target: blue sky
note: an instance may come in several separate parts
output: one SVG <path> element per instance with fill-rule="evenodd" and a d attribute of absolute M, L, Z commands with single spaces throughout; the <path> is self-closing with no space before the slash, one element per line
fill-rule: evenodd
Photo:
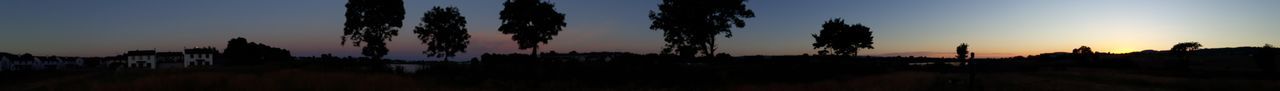
<path fill-rule="evenodd" d="M 757 17 L 748 19 L 747 27 L 734 29 L 732 38 L 721 38 L 719 51 L 739 55 L 790 55 L 816 52 L 810 45 L 813 41 L 809 34 L 817 33 L 823 20 L 842 17 L 849 23 L 861 23 L 871 27 L 875 37 L 876 49 L 866 50 L 861 54 L 885 56 L 907 55 L 924 56 L 946 55 L 961 43 L 968 43 L 980 57 L 1001 57 L 1063 51 L 1082 46 L 1089 46 L 1103 52 L 1124 52 L 1150 49 L 1165 50 L 1177 42 L 1199 41 L 1207 47 L 1259 46 L 1265 44 L 1280 44 L 1280 26 L 1280 7 L 1277 0 L 963 0 L 752 0 L 747 2 L 749 8 L 755 11 Z M 239 37 L 291 50 L 296 56 L 311 56 L 328 53 L 344 56 L 359 56 L 359 47 L 340 45 L 345 0 L 60 0 L 0 0 L 0 44 L 0 52 L 71 56 L 106 56 L 117 55 L 129 50 L 152 49 L 163 51 L 177 51 L 187 47 L 212 46 L 222 48 L 229 39 Z M 649 30 L 648 11 L 655 10 L 660 0 L 550 0 L 558 11 L 567 15 L 567 28 L 542 48 L 559 52 L 614 51 L 647 53 L 658 52 L 664 43 L 660 31 Z M 465 54 L 458 58 L 468 58 L 483 53 L 527 53 L 527 50 L 518 50 L 509 37 L 496 31 L 499 22 L 497 14 L 504 0 L 406 0 L 405 29 L 411 29 L 426 10 L 434 6 L 457 6 L 468 20 L 472 43 Z M 425 49 L 409 30 L 401 30 L 391 43 L 389 58 L 418 60 L 431 59 L 419 53 Z"/>

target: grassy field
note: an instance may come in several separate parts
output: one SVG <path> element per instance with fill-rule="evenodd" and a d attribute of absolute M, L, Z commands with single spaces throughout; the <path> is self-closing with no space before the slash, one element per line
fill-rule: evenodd
<path fill-rule="evenodd" d="M 144 72 L 105 72 L 87 73 L 53 78 L 40 81 L 34 81 L 4 86 L 11 91 L 20 90 L 55 91 L 283 91 L 364 91 L 368 90 L 389 91 L 423 90 L 412 77 L 392 74 L 368 72 L 332 71 L 319 71 L 299 69 L 280 69 L 271 71 L 257 72 L 206 71 L 196 70 L 168 70 Z"/>
<path fill-rule="evenodd" d="M 847 75 L 813 81 L 747 82 L 738 83 L 734 81 L 722 82 L 709 85 L 676 86 L 652 84 L 680 84 L 677 83 L 621 81 L 620 85 L 598 85 L 597 81 L 569 80 L 517 80 L 489 79 L 460 81 L 454 80 L 443 80 L 429 76 L 352 70 L 316 69 L 308 68 L 248 68 L 244 69 L 194 69 L 90 72 L 50 72 L 16 75 L 7 73 L 3 83 L 4 91 L 510 91 L 514 90 L 523 91 L 707 91 L 888 91 L 955 91 L 972 90 L 995 91 L 1231 91 L 1280 91 L 1280 81 L 1271 79 L 1168 76 L 1121 70 L 1090 68 L 1070 68 L 1065 70 L 1014 72 L 989 72 L 975 74 L 975 80 L 971 80 L 967 72 L 945 72 L 918 70 L 902 70 L 861 75 Z"/>

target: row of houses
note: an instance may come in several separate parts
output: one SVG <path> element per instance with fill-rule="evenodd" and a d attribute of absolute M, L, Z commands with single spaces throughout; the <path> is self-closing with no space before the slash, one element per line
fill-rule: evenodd
<path fill-rule="evenodd" d="M 82 67 L 84 61 L 80 58 L 70 57 L 34 57 L 12 56 L 0 56 L 0 71 L 28 70 L 50 70 L 57 69 L 78 68 Z"/>
<path fill-rule="evenodd" d="M 201 47 L 199 48 L 189 48 L 179 52 L 158 52 L 154 50 L 139 50 L 129 51 L 124 54 L 118 56 L 100 57 L 64 57 L 48 56 L 42 57 L 32 56 L 28 54 L 22 55 L 16 55 L 8 54 L 0 55 L 0 71 L 24 71 L 47 70 L 74 69 L 152 69 L 175 68 L 181 68 L 207 66 L 213 65 L 219 53 L 216 48 L 210 47 Z"/>
<path fill-rule="evenodd" d="M 209 66 L 213 64 L 215 58 L 218 54 L 217 49 L 210 47 L 204 48 L 196 48 L 186 49 L 182 52 L 158 52 L 154 50 L 138 50 L 126 52 L 123 56 L 125 60 L 115 59 L 118 60 L 111 63 L 125 64 L 130 68 L 147 68 L 151 69 L 162 68 L 179 68 L 203 66 Z"/>

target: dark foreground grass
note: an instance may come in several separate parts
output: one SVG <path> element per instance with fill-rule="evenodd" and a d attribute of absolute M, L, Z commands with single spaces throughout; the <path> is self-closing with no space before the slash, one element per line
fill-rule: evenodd
<path fill-rule="evenodd" d="M 633 78 L 575 78 L 580 76 L 549 78 L 522 78 L 500 77 L 493 75 L 458 75 L 458 73 L 428 73 L 408 74 L 371 70 L 359 67 L 326 67 L 230 67 L 214 69 L 141 70 L 81 72 L 53 72 L 33 73 L 17 75 L 7 74 L 1 90 L 6 91 L 960 91 L 971 90 L 994 91 L 1277 91 L 1280 87 L 1280 80 L 1266 79 L 1172 76 L 1112 69 L 1088 68 L 1072 68 L 1065 70 L 986 72 L 977 74 L 976 81 L 970 81 L 967 72 L 957 71 L 936 71 L 905 69 L 872 72 L 866 71 L 846 72 L 850 74 L 818 74 L 807 72 L 793 72 L 773 76 L 763 74 L 782 73 L 786 70 L 769 70 L 740 68 L 735 71 L 686 71 L 689 73 L 642 73 L 646 74 L 674 74 L 679 76 L 658 77 L 628 76 Z M 488 72 L 497 75 L 521 75 L 496 72 Z M 832 75 L 830 76 L 785 76 L 787 75 Z M 813 77 L 811 78 L 769 78 L 771 77 Z M 633 72 L 616 72 L 611 74 L 632 75 L 636 74 L 620 74 Z M 686 79 L 712 79 L 717 80 L 683 80 Z M 490 77 L 466 77 L 468 76 L 492 76 Z M 587 76 L 610 76 L 597 74 Z M 549 76 L 569 76 L 567 75 L 545 75 Z M 683 76 L 689 78 L 677 78 Z"/>
<path fill-rule="evenodd" d="M 269 71 L 255 72 L 214 71 L 198 70 L 187 70 L 177 71 L 169 70 L 145 72 L 108 72 L 80 74 L 81 76 L 69 76 L 22 84 L 7 86 L 12 91 L 30 90 L 43 91 L 398 91 L 423 90 L 413 78 L 399 75 L 383 73 L 339 71 L 318 71 L 302 69 L 274 69 Z"/>

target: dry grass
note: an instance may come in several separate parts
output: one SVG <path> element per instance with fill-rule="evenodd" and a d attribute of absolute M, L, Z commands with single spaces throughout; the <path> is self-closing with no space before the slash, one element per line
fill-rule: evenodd
<path fill-rule="evenodd" d="M 261 71 L 246 72 L 242 71 L 159 71 L 71 74 L 33 81 L 5 87 L 21 87 L 1 90 L 6 91 L 38 90 L 43 91 L 523 91 L 538 90 L 561 91 L 681 91 L 716 90 L 739 91 L 914 91 L 937 90 L 943 91 L 966 90 L 968 74 L 962 73 L 941 74 L 936 72 L 900 71 L 878 74 L 847 76 L 817 81 L 787 82 L 727 83 L 723 84 L 687 87 L 670 87 L 639 85 L 635 86 L 627 85 L 616 86 L 594 85 L 589 81 L 567 80 L 553 80 L 535 81 L 487 79 L 477 81 L 475 85 L 462 85 L 456 81 L 437 81 L 425 77 L 377 72 L 344 71 L 286 68 Z M 1233 78 L 1218 78 L 1178 77 L 1144 74 L 1120 70 L 1098 69 L 1071 69 L 1063 71 L 987 73 L 978 75 L 978 86 L 987 91 L 1177 91 L 1196 90 L 1227 91 L 1275 91 L 1280 88 L 1280 81 L 1272 80 L 1257 80 Z"/>
<path fill-rule="evenodd" d="M 1275 91 L 1280 88 L 1280 81 L 1272 80 L 1252 79 L 1209 77 L 1178 77 L 1159 75 L 1152 75 L 1120 70 L 1100 69 L 1092 69 L 1083 68 L 1063 71 L 1031 72 L 986 74 L 980 75 L 983 82 L 983 86 L 992 91 L 1185 91 L 1189 90 L 1194 91 L 1200 90 L 1217 91 Z"/>
<path fill-rule="evenodd" d="M 17 89 L 21 90 L 41 90 L 64 91 L 397 91 L 422 90 L 413 78 L 398 75 L 390 74 L 359 72 L 335 72 L 313 71 L 294 69 L 285 69 L 260 73 L 220 72 L 186 72 L 170 73 L 164 72 L 143 74 L 136 77 L 114 77 L 109 74 L 89 80 L 66 81 L 62 80 L 53 80 L 31 83 L 37 85 L 28 85 L 30 89 Z M 57 83 L 52 85 L 39 85 L 48 83 Z M 61 78 L 65 79 L 75 79 L 73 78 Z"/>

